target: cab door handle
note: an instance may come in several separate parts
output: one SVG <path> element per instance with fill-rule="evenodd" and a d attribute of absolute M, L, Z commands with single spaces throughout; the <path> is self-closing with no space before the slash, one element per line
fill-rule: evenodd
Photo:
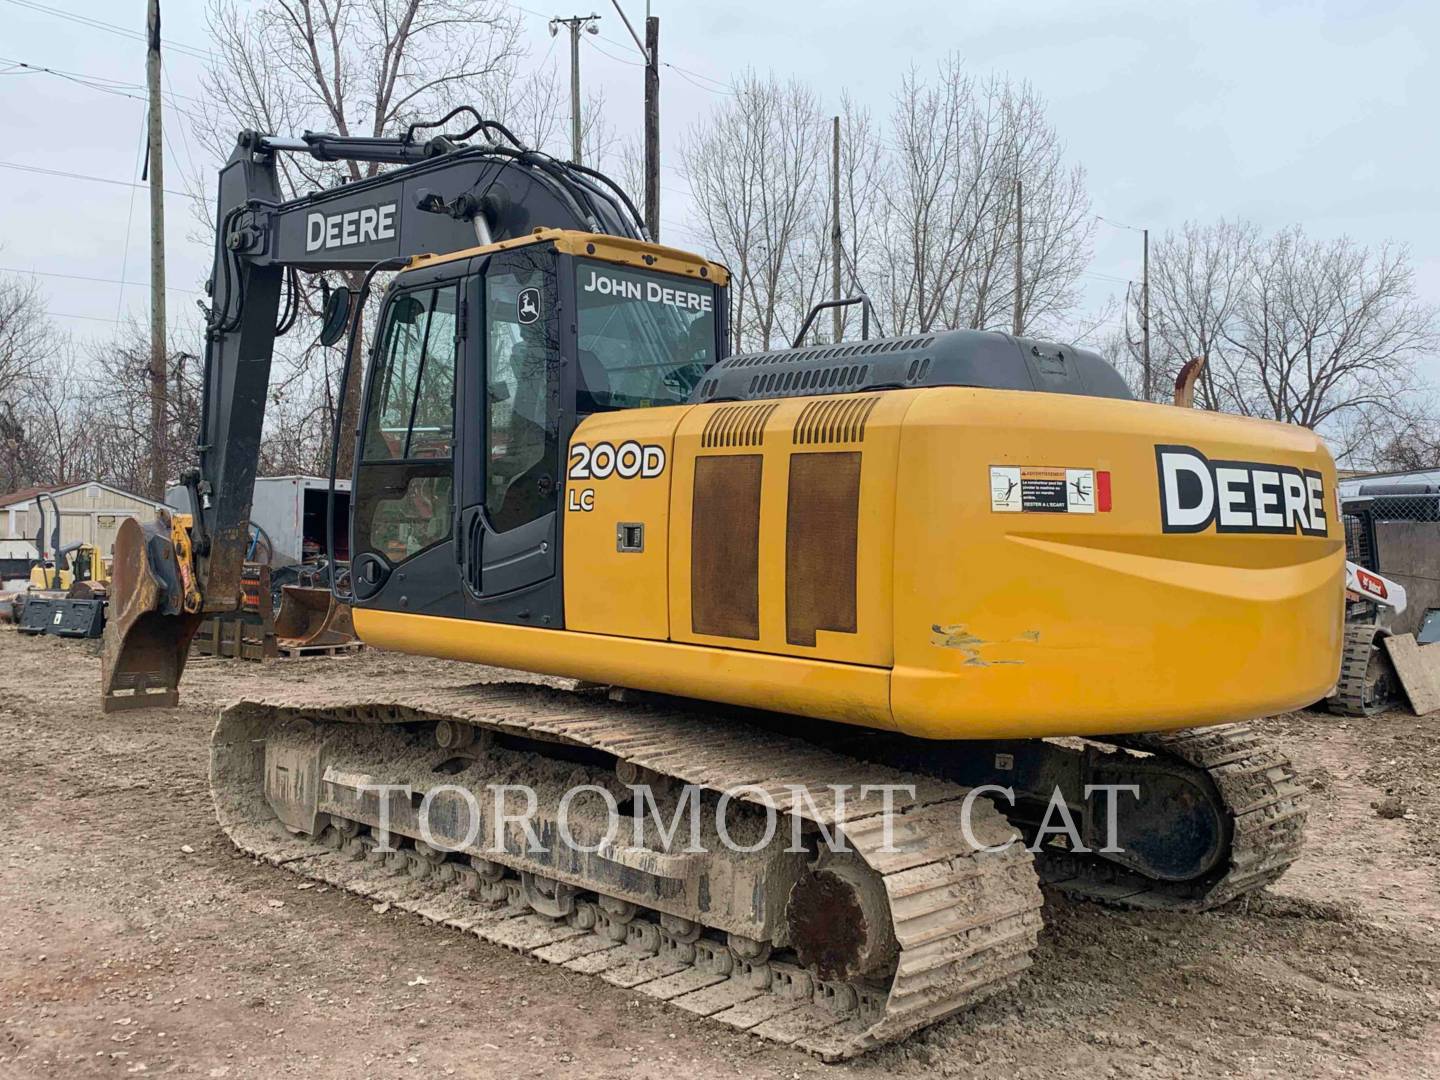
<path fill-rule="evenodd" d="M 456 549 L 462 578 L 470 589 L 478 595 L 482 592 L 483 539 L 485 531 L 483 507 L 475 506 L 462 511 L 457 539 Z"/>

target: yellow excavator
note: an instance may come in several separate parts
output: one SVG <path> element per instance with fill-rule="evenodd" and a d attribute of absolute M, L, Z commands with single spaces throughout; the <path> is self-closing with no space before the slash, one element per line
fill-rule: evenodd
<path fill-rule="evenodd" d="M 220 179 L 198 466 L 185 477 L 197 513 L 121 530 L 104 656 L 104 709 L 175 705 L 189 640 L 202 615 L 236 606 L 274 338 L 295 323 L 300 271 L 365 270 L 363 289 L 330 295 L 321 340 L 354 342 L 375 273 L 394 271 L 374 321 L 353 458 L 347 602 L 360 638 L 382 648 L 563 678 L 442 687 L 427 683 L 239 702 L 221 713 L 211 752 L 219 824 L 242 849 L 271 863 L 834 1061 L 901 1037 L 1003 989 L 1027 968 L 1041 922 L 1041 883 L 1076 898 L 1137 908 L 1203 912 L 1276 879 L 1299 852 L 1306 809 L 1292 765 L 1244 722 L 1321 699 L 1337 680 L 1345 560 L 1332 461 L 1318 436 L 1303 428 L 1136 401 L 1112 367 L 1088 350 L 999 333 L 960 330 L 804 345 L 761 353 L 731 354 L 725 267 L 650 241 L 630 199 L 600 173 L 526 149 L 501 125 L 460 109 L 466 131 L 383 139 L 243 133 Z M 379 177 L 284 201 L 275 165 L 283 154 L 387 163 Z M 616 834 L 614 810 L 638 823 Z"/>

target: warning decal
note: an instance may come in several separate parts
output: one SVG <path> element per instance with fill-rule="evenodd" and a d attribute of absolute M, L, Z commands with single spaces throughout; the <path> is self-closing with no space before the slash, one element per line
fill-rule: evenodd
<path fill-rule="evenodd" d="M 1038 466 L 990 466 L 990 487 L 992 512 L 1096 513 L 1096 471 L 1091 469 Z M 1108 474 L 1101 473 L 1101 478 L 1108 483 Z M 1108 499 L 1101 509 L 1109 510 Z"/>

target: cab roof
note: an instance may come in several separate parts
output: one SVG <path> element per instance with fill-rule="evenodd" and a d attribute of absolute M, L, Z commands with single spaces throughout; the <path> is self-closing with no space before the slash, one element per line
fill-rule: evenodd
<path fill-rule="evenodd" d="M 721 286 L 728 285 L 728 271 L 724 266 L 687 251 L 644 241 L 610 235 L 551 228 L 538 228 L 529 234 L 441 254 L 424 254 L 413 257 L 407 265 L 406 270 L 431 267 L 461 259 L 477 257 L 537 244 L 550 243 L 563 253 L 594 258 L 640 269 L 649 269 L 709 281 Z"/>

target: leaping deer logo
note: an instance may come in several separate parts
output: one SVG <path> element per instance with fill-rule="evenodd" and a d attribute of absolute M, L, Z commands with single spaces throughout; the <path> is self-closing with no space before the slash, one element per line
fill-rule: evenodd
<path fill-rule="evenodd" d="M 539 305 L 540 297 L 539 290 L 535 288 L 527 288 L 520 291 L 517 300 L 518 319 L 523 324 L 529 324 L 535 322 L 539 317 Z"/>

